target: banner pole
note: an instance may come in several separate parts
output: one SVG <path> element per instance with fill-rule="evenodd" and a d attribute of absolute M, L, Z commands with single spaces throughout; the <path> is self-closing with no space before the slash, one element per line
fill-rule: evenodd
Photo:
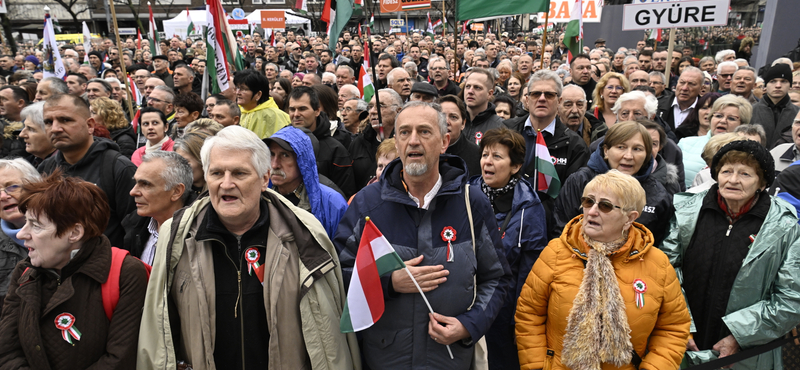
<path fill-rule="evenodd" d="M 132 95 L 127 95 L 133 91 L 131 88 L 127 73 L 126 66 L 124 60 L 124 55 L 121 51 L 122 50 L 121 45 L 120 36 L 118 27 L 117 18 L 114 5 L 113 0 L 108 0 L 109 5 L 113 19 L 113 30 L 116 37 L 116 44 L 120 51 L 119 56 L 120 60 L 120 67 L 123 74 L 123 78 L 126 88 L 126 96 L 125 94 L 127 105 L 129 110 L 130 118 L 133 119 L 135 115 L 132 105 L 131 100 Z"/>
<path fill-rule="evenodd" d="M 667 76 L 668 86 L 665 87 L 669 89 L 669 83 L 671 80 L 671 67 L 672 55 L 674 48 L 674 44 L 676 32 L 675 28 L 670 29 L 670 37 L 668 47 L 668 53 L 666 63 L 665 75 Z"/>
<path fill-rule="evenodd" d="M 548 9 L 545 14 L 546 14 L 546 16 L 543 31 L 543 38 L 542 49 L 540 55 L 541 55 L 540 62 L 540 69 L 544 69 L 544 60 L 543 56 L 544 52 L 544 47 L 547 43 L 547 25 L 549 21 L 549 4 L 550 2 L 548 0 Z"/>

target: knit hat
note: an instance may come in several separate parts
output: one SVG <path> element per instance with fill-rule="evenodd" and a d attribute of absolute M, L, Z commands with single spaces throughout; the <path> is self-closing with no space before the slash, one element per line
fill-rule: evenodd
<path fill-rule="evenodd" d="M 95 56 L 102 61 L 104 59 L 102 55 L 99 51 L 92 51 L 87 54 L 90 56 Z"/>
<path fill-rule="evenodd" d="M 32 63 L 36 66 L 38 67 L 40 65 L 40 61 L 39 60 L 36 56 L 32 55 L 29 55 L 24 58 L 25 61 L 28 61 Z"/>
<path fill-rule="evenodd" d="M 763 172 L 762 176 L 768 188 L 774 180 L 774 161 L 772 156 L 766 148 L 759 143 L 751 140 L 738 140 L 727 144 L 718 151 L 713 158 L 712 163 L 710 168 L 712 177 L 715 181 L 718 181 L 719 163 L 722 157 L 727 153 L 731 151 L 738 151 L 746 153 L 753 157 L 759 164 Z"/>
<path fill-rule="evenodd" d="M 768 69 L 765 73 L 763 77 L 765 85 L 774 79 L 778 78 L 782 78 L 787 80 L 790 86 L 793 81 L 792 70 L 790 66 L 786 64 L 782 63 L 778 63 Z"/>

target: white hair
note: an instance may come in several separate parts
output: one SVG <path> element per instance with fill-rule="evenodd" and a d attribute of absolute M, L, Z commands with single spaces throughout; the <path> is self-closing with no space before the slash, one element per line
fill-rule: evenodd
<path fill-rule="evenodd" d="M 724 49 L 726 50 L 722 50 L 717 53 L 716 54 L 714 58 L 717 64 L 721 63 L 724 59 L 727 56 L 733 54 L 735 55 L 735 51 L 730 49 Z"/>
<path fill-rule="evenodd" d="M 731 61 L 724 61 L 726 62 L 719 63 L 717 66 L 717 75 L 721 74 L 722 68 L 727 67 L 732 67 L 734 68 L 734 72 L 739 69 L 739 67 L 735 62 Z"/>
<path fill-rule="evenodd" d="M 21 176 L 19 180 L 25 183 L 29 183 L 41 181 L 41 176 L 34 166 L 24 159 L 20 158 L 16 158 L 14 159 L 0 159 L 0 169 L 10 168 L 20 172 Z"/>
<path fill-rule="evenodd" d="M 564 85 L 562 92 L 562 94 L 566 92 L 568 90 L 572 90 L 579 91 L 581 95 L 582 95 L 584 100 L 586 99 L 586 94 L 584 90 L 580 86 L 573 84 L 569 84 L 565 86 Z"/>
<path fill-rule="evenodd" d="M 325 77 L 329 77 L 333 79 L 333 83 L 335 84 L 337 79 L 335 74 L 334 74 L 330 72 L 324 72 L 322 76 L 323 80 Z"/>
<path fill-rule="evenodd" d="M 648 95 L 641 91 L 636 90 L 623 94 L 618 98 L 614 105 L 611 109 L 614 114 L 618 114 L 618 112 L 621 108 L 621 105 L 626 102 L 638 100 L 644 100 L 644 108 L 649 119 L 655 115 L 658 108 L 658 102 L 656 97 L 652 95 Z"/>
<path fill-rule="evenodd" d="M 343 84 L 339 91 L 340 93 L 342 92 L 347 93 L 353 96 L 359 97 L 360 93 L 357 87 L 351 84 L 345 84 L 344 86 Z"/>
<path fill-rule="evenodd" d="M 269 151 L 267 145 L 252 131 L 237 125 L 226 127 L 218 132 L 217 135 L 211 137 L 206 140 L 202 147 L 200 155 L 203 169 L 207 180 L 210 161 L 211 150 L 216 146 L 227 151 L 245 151 L 251 154 L 251 163 L 255 169 L 259 177 L 262 177 L 271 170 L 271 160 Z"/>
<path fill-rule="evenodd" d="M 539 70 L 530 77 L 530 80 L 527 86 L 529 90 L 535 82 L 546 81 L 551 81 L 555 82 L 556 86 L 557 94 L 560 98 L 563 88 L 563 83 L 560 76 L 555 72 L 548 69 Z"/>
<path fill-rule="evenodd" d="M 173 151 L 166 151 L 159 150 L 146 154 L 142 158 L 142 163 L 147 163 L 159 159 L 163 161 L 163 167 L 160 174 L 161 178 L 165 181 L 164 191 L 169 191 L 180 184 L 184 184 L 184 191 L 180 200 L 185 200 L 188 196 L 193 183 L 192 169 L 189 163 L 184 157 Z"/>
<path fill-rule="evenodd" d="M 785 57 L 781 57 L 781 58 L 776 59 L 772 64 L 771 66 L 775 66 L 776 64 L 783 63 L 789 65 L 791 68 L 793 65 L 793 61 L 792 63 L 791 59 Z"/>
<path fill-rule="evenodd" d="M 739 59 L 735 59 L 733 62 L 737 64 L 737 65 L 742 62 L 747 66 L 749 66 L 749 62 L 747 60 L 742 58 L 738 58 Z"/>
<path fill-rule="evenodd" d="M 395 75 L 398 71 L 402 71 L 408 73 L 403 67 L 397 67 L 390 70 L 387 74 L 387 84 L 392 85 L 395 81 Z"/>
<path fill-rule="evenodd" d="M 27 106 L 21 111 L 20 115 L 23 121 L 30 119 L 43 133 L 46 129 L 43 120 L 43 107 L 45 102 L 41 101 Z"/>

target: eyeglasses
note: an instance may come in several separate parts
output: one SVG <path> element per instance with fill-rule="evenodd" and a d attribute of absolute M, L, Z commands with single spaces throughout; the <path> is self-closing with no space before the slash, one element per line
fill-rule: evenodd
<path fill-rule="evenodd" d="M 9 194 L 16 193 L 21 190 L 22 186 L 22 185 L 17 184 L 13 184 L 6 187 L 0 187 L 0 192 L 6 192 L 6 194 Z"/>
<path fill-rule="evenodd" d="M 624 91 L 624 87 L 622 86 L 614 86 L 608 85 L 604 88 L 609 91 L 615 91 L 613 90 L 620 91 Z"/>
<path fill-rule="evenodd" d="M 539 99 L 543 94 L 545 96 L 546 100 L 553 100 L 557 97 L 557 93 L 556 92 L 552 92 L 546 91 L 548 92 L 540 91 L 532 91 L 527 94 L 528 97 L 531 97 L 535 99 Z"/>
<path fill-rule="evenodd" d="M 148 104 L 155 102 L 156 103 L 167 103 L 166 101 L 156 98 L 152 97 L 148 97 L 147 100 Z"/>
<path fill-rule="evenodd" d="M 613 204 L 609 201 L 605 200 L 602 200 L 598 202 L 595 199 L 587 197 L 581 197 L 581 206 L 585 209 L 591 209 L 596 203 L 600 211 L 604 213 L 609 213 L 615 208 L 622 210 L 622 208 L 618 206 Z"/>
<path fill-rule="evenodd" d="M 723 120 L 723 119 L 733 123 L 734 122 L 741 122 L 740 117 L 734 116 L 727 116 L 721 113 L 716 113 L 712 115 L 713 118 L 719 120 Z"/>
<path fill-rule="evenodd" d="M 734 75 L 732 74 L 719 74 L 718 77 L 721 77 L 727 79 L 732 77 Z"/>

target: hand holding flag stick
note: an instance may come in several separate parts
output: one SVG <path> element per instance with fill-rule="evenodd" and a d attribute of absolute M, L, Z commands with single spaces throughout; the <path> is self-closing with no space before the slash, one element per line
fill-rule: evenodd
<path fill-rule="evenodd" d="M 397 254 L 389 242 L 380 232 L 371 220 L 367 217 L 362 233 L 342 316 L 340 323 L 340 330 L 344 333 L 359 331 L 370 327 L 379 320 L 385 309 L 380 276 L 397 270 L 404 269 L 421 295 L 426 305 L 436 322 L 443 322 L 450 327 L 447 317 L 435 314 L 421 287 L 407 266 Z M 432 278 L 439 279 L 448 273 L 440 266 L 425 266 L 426 270 L 433 272 L 441 270 L 446 272 L 435 274 L 427 273 L 426 282 Z M 422 260 L 421 256 L 409 261 L 412 266 L 417 264 Z M 413 292 L 398 286 L 398 293 Z M 453 356 L 449 345 L 445 345 L 452 360 Z M 430 328 L 434 323 L 428 323 Z"/>

